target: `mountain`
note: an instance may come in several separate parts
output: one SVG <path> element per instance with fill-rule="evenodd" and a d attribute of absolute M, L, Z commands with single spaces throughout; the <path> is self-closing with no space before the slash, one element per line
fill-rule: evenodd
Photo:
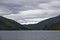
<path fill-rule="evenodd" d="M 24 25 L 22 25 L 13 20 L 0 16 L 0 30 L 60 30 L 60 15 L 52 18 L 50 18 L 48 19 L 40 22 L 36 24 Z"/>
<path fill-rule="evenodd" d="M 50 18 L 48 19 L 43 21 L 36 24 L 24 25 L 27 27 L 33 30 L 43 30 L 46 29 L 44 30 L 50 29 L 54 29 L 52 28 L 58 29 L 59 28 L 60 30 L 60 15 L 52 18 Z M 57 28 L 57 26 L 58 26 L 58 27 Z"/>
<path fill-rule="evenodd" d="M 48 25 L 44 27 L 44 30 L 60 30 L 60 15 L 54 18 L 58 19 L 57 20 L 56 23 L 52 24 L 53 25 Z"/>
<path fill-rule="evenodd" d="M 60 30 L 60 21 L 56 22 L 56 23 L 51 25 L 45 26 L 43 30 Z"/>
<path fill-rule="evenodd" d="M 13 20 L 5 18 L 5 17 L 0 16 L 0 30 L 27 30 L 29 29 L 24 26 L 20 24 Z"/>

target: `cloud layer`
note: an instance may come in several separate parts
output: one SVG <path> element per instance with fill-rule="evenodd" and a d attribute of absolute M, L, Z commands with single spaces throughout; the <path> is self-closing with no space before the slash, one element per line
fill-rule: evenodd
<path fill-rule="evenodd" d="M 49 18 L 52 17 L 59 15 L 60 15 L 60 7 L 59 3 L 60 5 L 60 0 L 0 0 L 0 16 L 3 16 L 17 21 L 18 22 L 22 24 L 32 24 L 37 23 L 41 21 Z"/>

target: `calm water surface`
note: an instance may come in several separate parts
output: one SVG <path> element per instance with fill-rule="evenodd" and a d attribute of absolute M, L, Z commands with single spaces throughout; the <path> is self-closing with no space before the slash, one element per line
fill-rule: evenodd
<path fill-rule="evenodd" d="M 0 40 L 60 40 L 60 31 L 0 31 Z"/>

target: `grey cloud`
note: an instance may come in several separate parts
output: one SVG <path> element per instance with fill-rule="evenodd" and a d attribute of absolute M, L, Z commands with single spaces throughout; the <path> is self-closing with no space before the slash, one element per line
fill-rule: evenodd
<path fill-rule="evenodd" d="M 43 3 L 38 5 L 40 8 L 53 10 L 60 10 L 60 6 L 59 3 L 60 5 L 60 0 L 49 0 L 51 1 L 47 3 Z"/>
<path fill-rule="evenodd" d="M 35 22 L 39 20 L 36 20 L 37 18 L 41 18 L 41 19 L 48 18 L 48 17 L 52 17 L 60 14 L 60 5 L 59 4 L 60 4 L 60 0 L 0 0 L 0 6 L 2 6 L 0 7 L 1 10 L 5 13 L 2 14 L 1 12 L 0 15 L 3 15 L 3 16 L 15 20 L 22 23 L 26 23 L 26 22 L 29 23 L 29 22 Z M 36 21 L 33 21 L 33 20 L 36 20 Z M 20 19 L 21 21 L 19 21 Z M 26 20 L 26 19 L 28 19 Z M 3 7 L 3 8 L 2 7 Z M 2 8 L 2 9 L 1 8 Z M 2 10 L 3 9 L 3 10 Z M 40 20 L 40 19 L 39 19 Z M 28 20 L 28 21 L 27 21 Z"/>
<path fill-rule="evenodd" d="M 19 9 L 21 6 L 21 5 L 9 4 L 4 4 L 0 3 L 0 6 L 2 6 L 9 10 L 10 11 L 12 11 L 12 13 L 19 13 L 17 12 L 21 10 Z"/>
<path fill-rule="evenodd" d="M 21 13 L 10 15 L 8 15 L 4 16 L 15 20 L 23 20 L 28 19 L 41 18 L 45 18 L 52 17 L 56 16 L 60 14 L 60 11 L 56 10 L 45 10 L 43 11 L 42 9 L 42 11 L 38 9 L 39 10 L 34 10 L 24 11 L 26 12 L 22 11 Z M 35 12 L 36 11 L 38 12 Z"/>
<path fill-rule="evenodd" d="M 9 10 L 13 12 L 11 13 L 15 13 L 13 14 L 20 12 L 18 11 L 30 10 L 39 8 L 37 5 L 40 3 L 46 3 L 50 1 L 48 0 L 0 0 L 0 6 L 4 6 L 5 7 Z"/>

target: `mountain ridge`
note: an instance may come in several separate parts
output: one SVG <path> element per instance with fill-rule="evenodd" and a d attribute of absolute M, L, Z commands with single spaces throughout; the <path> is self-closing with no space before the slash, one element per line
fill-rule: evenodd
<path fill-rule="evenodd" d="M 28 28 L 30 27 L 31 29 L 34 29 L 34 30 L 43 30 L 45 28 L 45 26 L 49 26 L 49 25 L 52 25 L 58 22 L 58 21 L 60 21 L 60 15 L 57 16 L 55 17 L 49 18 L 49 19 L 40 22 L 36 24 L 32 24 L 32 25 L 26 25 Z M 28 27 L 28 26 L 30 26 Z"/>
<path fill-rule="evenodd" d="M 20 24 L 13 20 L 0 16 L 0 30 L 26 30 L 29 29 L 24 26 Z"/>
<path fill-rule="evenodd" d="M 21 24 L 16 22 L 16 21 L 10 19 L 0 16 L 0 30 L 60 30 L 60 14 L 59 16 L 53 17 L 40 22 L 36 24 L 25 25 L 21 25 Z"/>

